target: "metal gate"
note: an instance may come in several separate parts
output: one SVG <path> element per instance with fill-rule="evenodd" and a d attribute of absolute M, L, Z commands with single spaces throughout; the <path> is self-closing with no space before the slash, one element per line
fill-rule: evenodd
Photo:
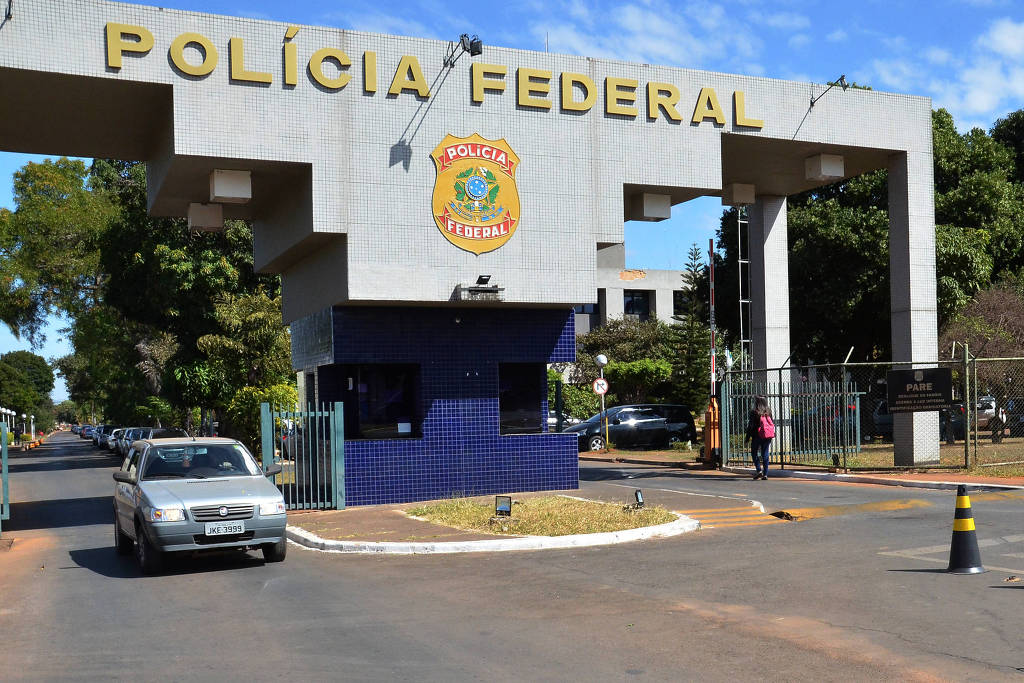
<path fill-rule="evenodd" d="M 8 430 L 6 424 L 0 422 L 0 534 L 2 534 L 2 521 L 10 518 L 9 500 L 8 475 Z"/>
<path fill-rule="evenodd" d="M 345 508 L 344 432 L 343 404 L 339 402 L 316 409 L 311 404 L 306 411 L 273 411 L 268 403 L 261 403 L 262 461 L 265 467 L 272 463 L 281 464 L 283 472 L 274 477 L 275 483 L 283 493 L 288 510 L 341 509 Z"/>
<path fill-rule="evenodd" d="M 782 466 L 795 464 L 847 468 L 847 456 L 860 452 L 861 438 L 861 395 L 853 382 L 820 380 L 814 381 L 788 381 L 780 371 L 735 371 L 726 374 L 722 387 L 723 464 L 752 464 L 752 457 L 745 438 L 748 417 L 757 396 L 766 396 L 776 424 L 776 435 L 772 443 L 771 461 Z M 779 372 L 779 381 L 768 381 L 767 377 Z"/>

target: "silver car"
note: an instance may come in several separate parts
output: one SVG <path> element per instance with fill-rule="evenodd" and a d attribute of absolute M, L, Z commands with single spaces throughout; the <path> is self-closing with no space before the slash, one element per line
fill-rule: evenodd
<path fill-rule="evenodd" d="M 281 465 L 272 465 L 265 473 L 241 442 L 222 438 L 168 438 L 134 441 L 119 471 L 114 473 L 114 533 L 117 552 L 126 556 L 134 550 L 141 569 L 148 574 L 159 572 L 166 553 L 228 548 L 261 549 L 267 563 L 285 560 L 287 545 L 285 534 L 286 508 L 282 493 L 266 478 L 281 471 Z"/>

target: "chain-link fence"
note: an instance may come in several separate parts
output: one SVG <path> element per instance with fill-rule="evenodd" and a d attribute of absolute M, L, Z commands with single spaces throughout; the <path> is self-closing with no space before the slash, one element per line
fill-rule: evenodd
<path fill-rule="evenodd" d="M 1024 463 L 1024 358 L 988 359 L 974 358 L 930 363 L 856 363 L 806 366 L 754 371 L 727 372 L 722 387 L 723 459 L 734 464 L 751 462 L 745 435 L 747 417 L 757 394 L 766 396 L 776 417 L 777 433 L 772 448 L 772 460 L 783 465 L 807 465 L 848 469 L 885 469 L 907 464 L 897 463 L 893 432 L 911 434 L 916 443 L 933 438 L 938 442 L 938 460 L 926 464 L 945 467 Z M 949 408 L 935 413 L 922 413 L 911 422 L 890 412 L 887 399 L 887 371 L 895 369 L 937 368 L 949 368 L 952 376 L 953 401 Z"/>

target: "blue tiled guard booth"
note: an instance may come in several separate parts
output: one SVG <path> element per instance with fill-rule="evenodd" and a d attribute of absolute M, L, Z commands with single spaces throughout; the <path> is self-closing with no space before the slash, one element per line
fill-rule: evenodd
<path fill-rule="evenodd" d="M 547 433 L 499 435 L 499 363 L 567 363 L 575 360 L 574 317 L 570 309 L 519 309 L 384 307 L 337 307 L 291 323 L 293 367 L 311 374 L 319 366 L 316 400 L 321 403 L 342 400 L 341 387 L 332 386 L 330 364 L 418 364 L 420 369 L 419 413 L 423 416 L 421 437 L 380 440 L 345 440 L 346 499 L 349 506 L 416 501 L 454 496 L 578 488 L 578 442 L 574 434 Z M 546 392 L 536 403 L 541 425 L 546 425 Z"/>

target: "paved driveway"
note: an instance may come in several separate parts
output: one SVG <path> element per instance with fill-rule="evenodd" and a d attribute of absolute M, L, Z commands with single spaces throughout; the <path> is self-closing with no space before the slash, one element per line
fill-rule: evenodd
<path fill-rule="evenodd" d="M 322 554 L 293 547 L 285 563 L 266 566 L 257 555 L 219 555 L 173 563 L 166 576 L 142 577 L 130 559 L 114 555 L 109 520 L 112 461 L 96 457 L 84 441 L 68 436 L 12 462 L 13 519 L 3 532 L 15 545 L 0 554 L 0 679 L 293 680 L 745 680 L 1016 679 L 1024 662 L 1019 635 L 1024 631 L 1021 585 L 1002 570 L 971 577 L 944 574 L 941 548 L 950 538 L 953 509 L 951 493 L 778 480 L 765 482 L 636 468 L 584 467 L 581 473 L 583 495 L 595 480 L 622 488 L 624 500 L 641 483 L 649 502 L 669 505 L 702 497 L 715 503 L 692 510 L 743 506 L 732 501 L 761 499 L 767 511 L 917 499 L 929 504 L 896 509 L 855 508 L 798 522 L 726 525 L 722 520 L 699 533 L 643 543 L 570 550 L 442 556 L 355 556 Z M 1024 507 L 1019 497 L 979 498 L 973 506 L 981 540 L 984 561 L 1011 571 L 1024 566 L 1024 543 L 1014 539 Z"/>

